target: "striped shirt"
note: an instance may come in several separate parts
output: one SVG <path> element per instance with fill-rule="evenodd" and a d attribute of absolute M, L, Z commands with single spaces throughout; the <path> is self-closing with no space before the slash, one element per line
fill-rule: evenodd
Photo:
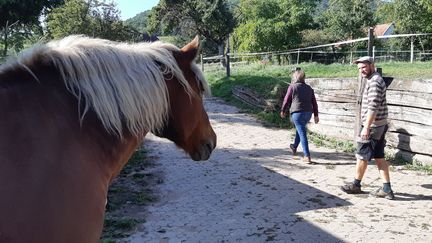
<path fill-rule="evenodd" d="M 366 84 L 363 92 L 361 110 L 361 115 L 362 123 L 364 124 L 366 120 L 368 115 L 376 115 L 375 119 L 370 126 L 375 127 L 382 126 L 387 124 L 388 110 L 386 100 L 386 85 L 383 79 L 378 72 L 373 72 L 370 76 L 366 78 Z"/>

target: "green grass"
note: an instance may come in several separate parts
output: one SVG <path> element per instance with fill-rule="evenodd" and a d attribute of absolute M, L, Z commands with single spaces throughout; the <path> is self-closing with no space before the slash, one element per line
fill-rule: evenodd
<path fill-rule="evenodd" d="M 357 69 L 356 65 L 342 64 L 337 63 L 328 65 L 315 63 L 302 63 L 298 65 L 289 65 L 285 66 L 271 65 L 263 65 L 257 63 L 246 66 L 238 66 L 232 67 L 231 72 L 233 76 L 249 75 L 269 77 L 284 81 L 290 80 L 290 71 L 296 67 L 301 67 L 306 73 L 306 78 L 334 78 L 357 77 Z M 376 67 L 382 68 L 384 76 L 388 76 L 398 78 L 423 78 L 428 79 L 432 78 L 432 61 L 427 62 L 416 62 L 412 63 L 404 62 L 395 62 L 377 63 Z M 224 69 L 211 73 L 205 75 L 211 80 L 219 79 L 226 75 Z"/>
<path fill-rule="evenodd" d="M 104 239 L 100 241 L 105 243 L 112 242 L 116 242 L 115 239 L 127 237 L 129 235 L 128 233 L 135 229 L 138 224 L 143 223 L 142 221 L 134 219 L 128 218 L 112 219 L 108 219 L 106 218 L 104 222 L 104 233 L 103 235 Z"/>
<path fill-rule="evenodd" d="M 401 156 L 386 154 L 386 160 L 391 161 L 392 165 L 401 165 L 410 170 L 417 171 L 425 172 L 430 175 L 432 175 L 432 165 L 425 165 L 423 164 L 419 161 L 418 160 L 408 161 L 402 157 Z"/>
<path fill-rule="evenodd" d="M 141 148 L 134 153 L 120 173 L 109 188 L 108 197 L 108 202 L 106 206 L 106 210 L 104 226 L 102 236 L 100 242 L 105 243 L 115 242 L 120 239 L 128 236 L 136 227 L 140 223 L 145 221 L 142 216 L 136 215 L 135 210 L 143 210 L 142 207 L 157 200 L 157 198 L 151 191 L 152 180 L 158 179 L 153 174 L 144 172 L 145 169 L 153 165 L 147 155 L 147 151 Z"/>
<path fill-rule="evenodd" d="M 311 141 L 316 145 L 334 149 L 336 150 L 345 152 L 350 153 L 354 153 L 356 149 L 355 145 L 350 141 L 345 141 L 325 136 L 325 135 L 320 134 L 312 132 L 309 132 L 308 136 L 310 140 Z"/>

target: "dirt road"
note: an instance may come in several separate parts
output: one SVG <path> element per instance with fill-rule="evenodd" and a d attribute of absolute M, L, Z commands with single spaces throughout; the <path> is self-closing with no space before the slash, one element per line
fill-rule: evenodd
<path fill-rule="evenodd" d="M 355 164 L 353 155 L 311 145 L 312 160 L 316 163 L 311 165 L 301 161 L 299 156 L 291 156 L 288 147 L 293 135 L 290 131 L 264 127 L 252 117 L 243 113 L 215 98 L 206 100 L 207 110 L 218 138 L 218 145 L 209 161 L 203 162 L 194 162 L 170 142 L 151 136 L 147 137 L 145 145 L 153 156 L 159 157 L 158 164 L 154 169 L 163 173 L 163 183 L 157 186 L 156 190 L 160 195 L 160 201 L 148 207 L 147 221 L 126 241 L 131 243 L 152 242 L 262 242 L 266 241 L 287 242 L 432 242 L 432 177 L 418 172 L 404 170 L 392 167 L 392 186 L 395 192 L 396 200 L 392 201 L 370 197 L 369 193 L 382 185 L 375 165 L 369 166 L 363 181 L 363 188 L 367 193 L 360 195 L 347 195 L 340 191 L 339 186 L 353 179 Z"/>

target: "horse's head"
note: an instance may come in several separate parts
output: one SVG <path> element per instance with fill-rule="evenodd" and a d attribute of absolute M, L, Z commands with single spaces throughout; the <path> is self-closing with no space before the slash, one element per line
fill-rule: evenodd
<path fill-rule="evenodd" d="M 167 74 L 166 80 L 169 96 L 170 108 L 167 121 L 164 126 L 156 135 L 170 139 L 178 146 L 188 153 L 193 160 L 207 160 L 216 145 L 216 135 L 211 126 L 206 112 L 203 105 L 203 95 L 208 87 L 201 72 L 193 62 L 198 52 L 199 44 L 199 40 L 197 36 L 194 40 L 179 50 L 174 52 L 173 54 L 177 62 L 193 92 L 188 92 L 183 85 L 177 78 Z"/>

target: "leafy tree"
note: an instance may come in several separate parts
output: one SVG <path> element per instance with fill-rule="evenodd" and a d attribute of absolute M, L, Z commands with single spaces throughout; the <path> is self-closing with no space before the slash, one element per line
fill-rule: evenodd
<path fill-rule="evenodd" d="M 148 26 L 149 31 L 156 34 L 176 34 L 189 38 L 195 34 L 199 34 L 205 37 L 206 40 L 215 43 L 218 47 L 219 54 L 223 53 L 225 42 L 228 36 L 233 30 L 235 25 L 235 21 L 232 13 L 229 9 L 226 0 L 203 0 L 199 1 L 191 0 L 161 0 L 158 5 L 154 8 L 150 14 Z"/>
<path fill-rule="evenodd" d="M 2 0 L 0 3 L 0 23 L 1 43 L 3 48 L 2 55 L 6 56 L 12 42 L 12 48 L 17 51 L 23 48 L 26 41 L 30 39 L 30 37 L 37 33 L 41 32 L 39 25 L 39 18 L 41 14 L 46 14 L 50 9 L 63 3 L 63 0 L 36 0 L 32 1 L 12 0 Z"/>
<path fill-rule="evenodd" d="M 147 26 L 148 18 L 150 13 L 150 9 L 146 11 L 142 12 L 131 18 L 126 20 L 125 23 L 126 25 L 131 27 L 141 32 L 147 32 Z"/>
<path fill-rule="evenodd" d="M 396 30 L 400 33 L 428 33 L 432 32 L 432 0 L 395 0 L 394 3 L 395 13 L 404 13 L 402 14 L 395 14 Z"/>
<path fill-rule="evenodd" d="M 375 18 L 375 22 L 381 24 L 395 22 L 396 17 L 395 6 L 394 2 L 384 1 L 386 0 L 380 0 L 382 1 L 378 1 L 377 6 L 374 17 Z"/>
<path fill-rule="evenodd" d="M 134 40 L 138 38 L 139 34 L 137 31 L 124 25 L 119 16 L 119 12 L 116 8 L 115 4 L 111 3 L 105 3 L 105 1 L 89 0 L 87 2 L 83 0 L 67 0 L 63 6 L 54 9 L 47 17 L 47 30 L 51 37 L 56 38 L 61 38 L 73 34 L 79 34 L 119 41 L 130 40 Z"/>
<path fill-rule="evenodd" d="M 366 32 L 367 28 L 376 25 L 373 18 L 374 2 L 371 0 L 330 0 L 328 9 L 324 12 L 325 26 L 325 30 L 339 40 L 356 39 L 354 38 L 364 37 Z"/>
<path fill-rule="evenodd" d="M 301 40 L 300 31 L 311 27 L 313 22 L 312 19 L 312 14 L 317 1 L 311 0 L 306 1 L 286 0 L 270 0 L 266 1 L 254 0 L 241 0 L 239 9 L 240 21 L 241 24 L 235 29 L 234 46 L 240 51 L 261 51 L 284 50 L 296 47 L 300 44 Z"/>
<path fill-rule="evenodd" d="M 300 32 L 301 33 L 302 41 L 301 46 L 303 47 L 307 47 L 320 45 L 328 43 L 332 43 L 334 40 L 334 38 L 328 34 L 328 33 L 323 30 L 317 29 L 308 29 Z"/>
<path fill-rule="evenodd" d="M 31 1 L 13 0 L 0 0 L 0 26 L 4 27 L 7 22 L 11 24 L 18 21 L 22 24 L 33 24 L 38 23 L 38 19 L 41 14 L 42 13 L 54 7 L 62 4 L 64 0 L 35 0 Z"/>
<path fill-rule="evenodd" d="M 397 33 L 405 34 L 412 33 L 432 33 L 432 0 L 394 0 L 394 7 L 395 29 Z M 414 38 L 415 42 L 421 44 L 423 48 L 427 49 L 432 48 L 432 41 L 428 38 L 424 39 L 421 37 L 417 38 Z M 407 47 L 410 45 L 410 38 L 404 38 L 399 40 L 396 44 L 400 46 Z M 402 13 L 404 14 L 397 14 Z"/>

